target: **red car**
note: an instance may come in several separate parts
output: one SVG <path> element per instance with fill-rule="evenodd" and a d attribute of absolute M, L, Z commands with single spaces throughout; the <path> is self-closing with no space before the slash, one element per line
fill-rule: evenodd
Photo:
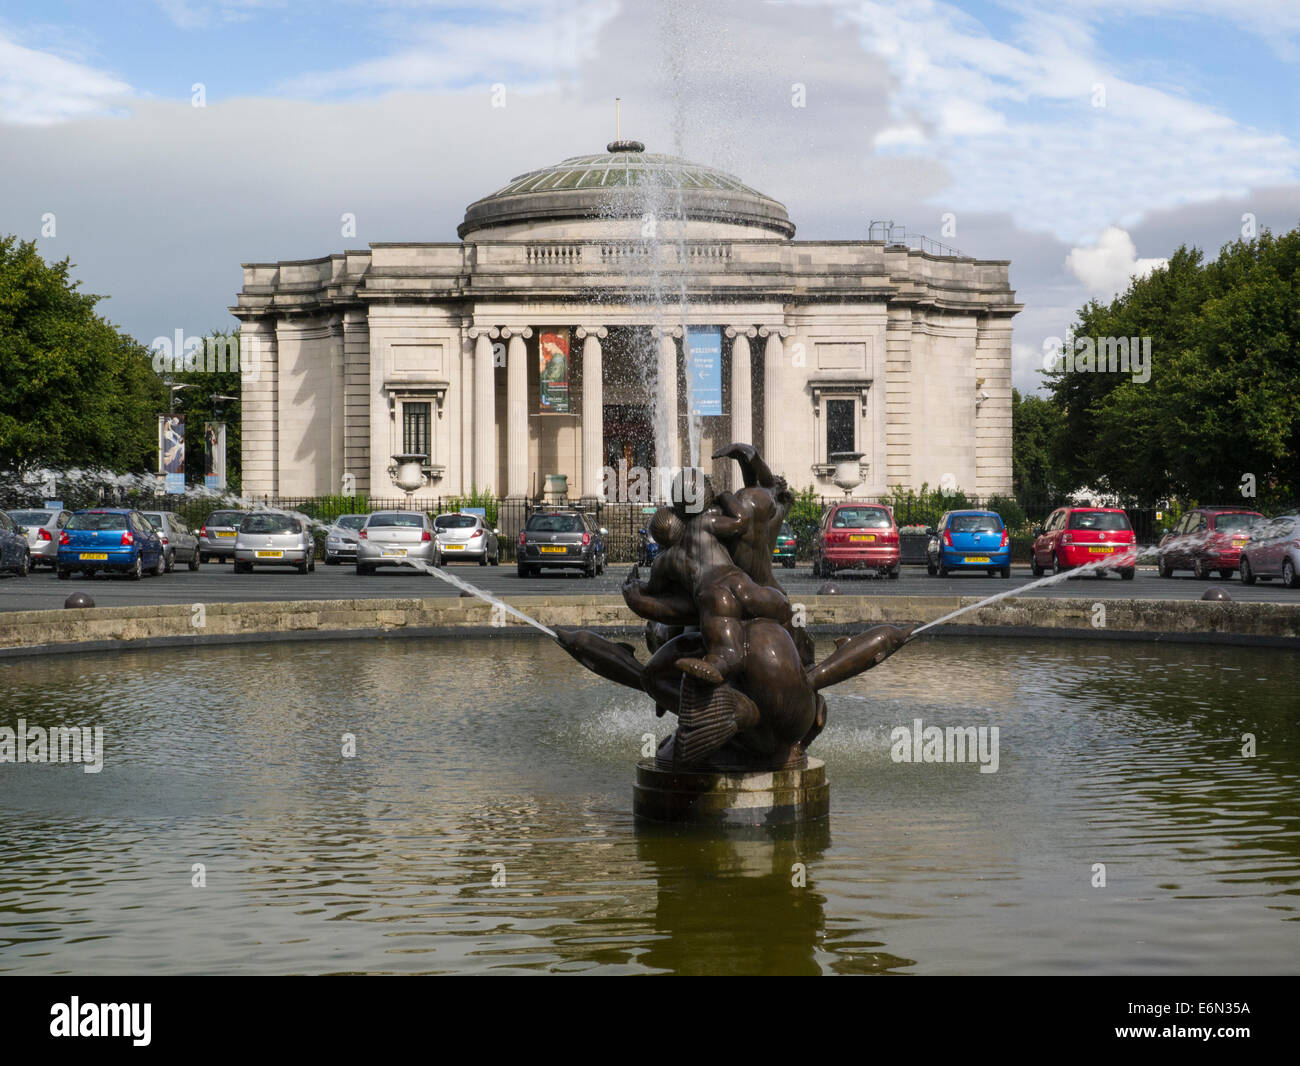
<path fill-rule="evenodd" d="M 846 503 L 833 505 L 823 516 L 812 547 L 814 577 L 829 577 L 838 569 L 875 569 L 880 575 L 895 578 L 899 577 L 900 547 L 898 530 L 890 507 L 879 504 Z"/>
<path fill-rule="evenodd" d="M 1058 574 L 1083 565 L 1103 561 L 1112 563 L 1099 571 L 1117 570 L 1123 579 L 1130 580 L 1134 578 L 1136 565 L 1135 535 L 1125 511 L 1117 508 L 1067 506 L 1056 510 L 1042 527 L 1036 529 L 1030 568 L 1036 578 L 1049 569 Z"/>
<path fill-rule="evenodd" d="M 1191 569 L 1197 579 L 1208 580 L 1216 569 L 1223 580 L 1230 580 L 1239 566 L 1242 550 L 1249 541 L 1252 529 L 1266 521 L 1262 514 L 1242 508 L 1226 507 L 1200 507 L 1187 512 L 1159 543 L 1158 569 L 1161 577 L 1170 578 L 1176 569 Z"/>

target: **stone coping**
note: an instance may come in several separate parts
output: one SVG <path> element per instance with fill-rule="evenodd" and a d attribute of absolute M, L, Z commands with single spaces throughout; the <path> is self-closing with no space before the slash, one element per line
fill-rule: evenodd
<path fill-rule="evenodd" d="M 324 600 L 152 605 L 0 613 L 0 657 L 43 653 L 293 639 L 344 639 L 350 637 L 447 635 L 542 636 L 537 630 L 475 598 L 446 597 Z M 1300 604 L 1140 599 L 1008 598 L 971 612 L 934 633 L 1162 640 L 1270 645 L 1300 648 Z M 924 622 L 978 601 L 978 597 L 892 596 L 807 596 L 794 599 L 811 633 L 848 633 L 879 622 Z M 506 601 L 548 626 L 575 626 L 604 631 L 636 632 L 643 626 L 618 596 L 608 595 L 507 596 Z"/>

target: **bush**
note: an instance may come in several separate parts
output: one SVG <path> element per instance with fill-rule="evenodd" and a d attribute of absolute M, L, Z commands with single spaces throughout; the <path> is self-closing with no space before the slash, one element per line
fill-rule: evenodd
<path fill-rule="evenodd" d="M 482 507 L 485 512 L 484 521 L 491 528 L 497 528 L 498 520 L 499 500 L 486 491 L 480 492 L 476 486 L 472 486 L 468 495 L 450 498 L 447 502 L 447 509 L 453 512 L 462 510 L 468 507 Z"/>
<path fill-rule="evenodd" d="M 808 558 L 815 532 L 820 525 L 824 509 L 821 501 L 810 485 L 806 490 L 795 493 L 793 502 L 787 512 L 786 519 L 797 540 L 797 557 Z"/>
<path fill-rule="evenodd" d="M 304 502 L 295 509 L 308 517 L 321 522 L 331 523 L 343 514 L 369 513 L 368 497 L 359 494 L 350 496 L 336 495 L 315 498 Z"/>

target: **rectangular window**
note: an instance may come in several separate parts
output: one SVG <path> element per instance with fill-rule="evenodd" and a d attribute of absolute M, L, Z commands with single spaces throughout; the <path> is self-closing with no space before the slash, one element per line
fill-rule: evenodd
<path fill-rule="evenodd" d="M 431 458 L 430 437 L 431 407 L 429 403 L 407 403 L 402 404 L 403 414 L 403 451 L 407 453 L 422 453 L 426 458 L 427 463 Z"/>
<path fill-rule="evenodd" d="M 855 415 L 857 403 L 853 400 L 839 399 L 827 399 L 826 404 L 826 427 L 827 461 L 832 463 L 835 453 L 856 451 Z"/>

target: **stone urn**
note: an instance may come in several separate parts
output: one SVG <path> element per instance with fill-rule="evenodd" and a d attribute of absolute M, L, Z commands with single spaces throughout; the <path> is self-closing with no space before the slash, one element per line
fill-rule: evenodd
<path fill-rule="evenodd" d="M 831 454 L 829 458 L 834 465 L 832 479 L 833 483 L 843 490 L 847 498 L 852 491 L 862 483 L 860 460 L 864 453 L 856 452 L 839 452 Z"/>
<path fill-rule="evenodd" d="M 405 492 L 409 498 L 414 492 L 428 483 L 428 477 L 422 468 L 428 457 L 422 453 L 398 453 L 391 457 L 393 461 L 387 471 L 395 486 Z"/>
<path fill-rule="evenodd" d="M 546 485 L 545 492 L 548 502 L 559 503 L 567 500 L 567 474 L 548 474 L 545 478 Z"/>

